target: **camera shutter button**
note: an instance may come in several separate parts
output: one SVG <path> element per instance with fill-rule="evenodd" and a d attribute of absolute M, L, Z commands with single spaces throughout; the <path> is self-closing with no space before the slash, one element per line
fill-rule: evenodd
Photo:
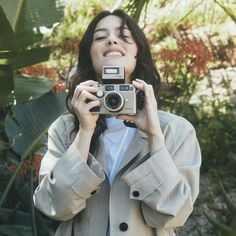
<path fill-rule="evenodd" d="M 102 90 L 98 90 L 96 94 L 98 98 L 99 97 L 100 98 L 104 96 L 104 92 Z"/>

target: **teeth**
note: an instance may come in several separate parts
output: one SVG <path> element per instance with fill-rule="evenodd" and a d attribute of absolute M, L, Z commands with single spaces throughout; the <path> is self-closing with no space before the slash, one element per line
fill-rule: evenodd
<path fill-rule="evenodd" d="M 107 53 L 106 52 L 105 57 L 112 56 L 122 56 L 122 53 L 117 51 L 112 51 Z"/>

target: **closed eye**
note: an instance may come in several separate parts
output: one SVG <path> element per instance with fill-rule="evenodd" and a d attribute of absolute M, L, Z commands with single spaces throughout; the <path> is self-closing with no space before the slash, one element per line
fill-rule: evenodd
<path fill-rule="evenodd" d="M 96 37 L 95 40 L 95 41 L 99 41 L 107 38 L 105 37 L 107 36 L 98 36 L 100 37 Z"/>
<path fill-rule="evenodd" d="M 120 34 L 117 36 L 120 38 L 131 38 L 131 36 L 130 35 Z"/>
<path fill-rule="evenodd" d="M 119 34 L 121 35 L 117 36 L 127 43 L 132 44 L 133 43 L 133 39 L 131 35 L 123 34 Z"/>
<path fill-rule="evenodd" d="M 123 35 L 124 38 L 130 38 L 130 36 L 128 35 Z"/>

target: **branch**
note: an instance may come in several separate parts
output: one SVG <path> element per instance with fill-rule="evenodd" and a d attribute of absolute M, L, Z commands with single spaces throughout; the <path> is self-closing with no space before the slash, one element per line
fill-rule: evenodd
<path fill-rule="evenodd" d="M 215 3 L 224 10 L 224 11 L 234 22 L 235 24 L 236 22 L 236 17 L 229 9 L 224 6 L 226 5 L 224 5 L 219 2 L 217 1 L 219 0 L 214 0 Z"/>

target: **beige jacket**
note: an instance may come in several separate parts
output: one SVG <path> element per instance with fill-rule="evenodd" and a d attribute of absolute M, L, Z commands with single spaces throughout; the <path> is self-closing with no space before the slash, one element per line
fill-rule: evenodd
<path fill-rule="evenodd" d="M 75 136 L 70 134 L 74 127 L 72 115 L 65 115 L 58 118 L 51 126 L 49 130 L 48 150 L 41 163 L 40 176 L 40 183 L 34 194 L 34 201 L 36 208 L 51 218 L 62 221 L 55 236 L 106 236 L 108 227 L 110 231 L 110 236 L 168 236 L 175 235 L 174 229 L 183 225 L 191 213 L 197 196 L 199 192 L 199 176 L 201 160 L 200 150 L 194 129 L 190 123 L 183 118 L 166 112 L 159 111 L 161 127 L 165 138 L 166 146 L 152 156 L 148 158 L 149 149 L 146 134 L 138 130 L 129 147 L 126 154 L 119 167 L 118 172 L 111 187 L 107 178 L 108 170 L 102 140 L 95 155 L 90 155 L 87 163 L 82 161 L 80 153 L 75 145 L 71 145 Z"/>

